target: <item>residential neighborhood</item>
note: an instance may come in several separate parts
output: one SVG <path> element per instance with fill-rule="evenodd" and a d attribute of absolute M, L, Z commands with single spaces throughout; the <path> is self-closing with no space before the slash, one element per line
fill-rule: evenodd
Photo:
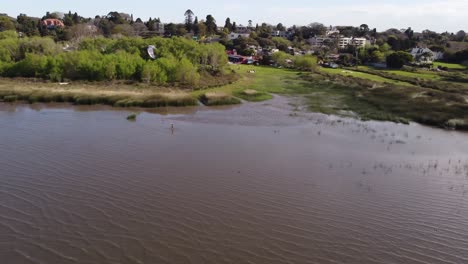
<path fill-rule="evenodd" d="M 165 22 L 155 17 L 144 20 L 125 13 L 114 11 L 104 15 L 97 15 L 93 18 L 86 18 L 70 11 L 66 13 L 47 13 L 43 18 L 36 18 L 21 14 L 15 18 L 3 15 L 4 21 L 0 28 L 15 28 L 21 36 L 49 36 L 58 41 L 71 41 L 85 37 L 133 37 L 138 36 L 145 39 L 159 36 L 168 38 L 178 36 L 204 43 L 219 43 L 226 47 L 231 63 L 257 63 L 290 66 L 282 61 L 276 61 L 273 55 L 280 52 L 282 60 L 292 61 L 291 56 L 315 55 L 325 65 L 377 65 L 381 67 L 392 66 L 386 64 L 388 56 L 396 52 L 405 52 L 411 55 L 411 60 L 404 63 L 422 67 L 430 66 L 436 61 L 459 62 L 467 60 L 463 52 L 468 48 L 468 38 L 464 31 L 453 33 L 436 33 L 431 31 L 415 32 L 409 27 L 405 29 L 389 29 L 380 33 L 365 23 L 357 27 L 352 26 L 326 25 L 315 22 L 305 26 L 292 25 L 288 27 L 282 24 L 272 25 L 265 23 L 255 23 L 251 20 L 247 21 L 247 27 L 228 18 L 222 27 L 211 14 L 201 19 L 189 9 L 184 14 L 183 23 Z M 68 48 L 72 48 L 68 43 Z"/>

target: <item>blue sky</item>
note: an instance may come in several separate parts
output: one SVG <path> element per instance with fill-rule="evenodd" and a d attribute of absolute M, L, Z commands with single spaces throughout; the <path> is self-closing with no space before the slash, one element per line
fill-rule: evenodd
<path fill-rule="evenodd" d="M 206 17 L 207 14 L 212 14 L 220 25 L 224 23 L 226 17 L 230 17 L 232 21 L 245 25 L 250 18 L 255 23 L 267 22 L 273 24 L 281 22 L 287 26 L 296 25 L 306 25 L 313 22 L 319 22 L 329 25 L 351 25 L 358 26 L 365 23 L 380 30 L 385 30 L 392 27 L 397 28 L 406 28 L 410 26 L 418 31 L 429 29 L 440 32 L 447 31 L 455 32 L 462 29 L 468 32 L 468 0 L 392 0 L 355 0 L 351 1 L 337 0 L 318 1 L 314 0 L 233 0 L 229 1 L 201 0 L 196 1 L 182 0 L 163 1 L 151 0 L 130 1 L 126 0 L 78 0 L 74 1 L 40 0 L 23 0 L 19 1 L 7 0 L 0 0 L 3 4 L 0 11 L 16 17 L 20 13 L 25 13 L 32 16 L 42 16 L 47 11 L 75 11 L 86 17 L 93 17 L 97 14 L 103 15 L 111 11 L 116 11 L 134 14 L 134 18 L 141 17 L 144 21 L 151 17 L 159 17 L 165 22 L 182 22 L 184 11 L 190 8 L 200 18 Z"/>

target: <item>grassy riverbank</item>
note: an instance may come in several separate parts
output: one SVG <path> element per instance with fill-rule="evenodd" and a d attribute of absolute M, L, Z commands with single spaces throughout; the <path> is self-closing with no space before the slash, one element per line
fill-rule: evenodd
<path fill-rule="evenodd" d="M 160 88 L 154 89 L 153 87 L 143 84 L 134 84 L 130 85 L 122 84 L 100 83 L 92 84 L 81 83 L 62 85 L 55 83 L 36 82 L 25 80 L 20 81 L 7 79 L 2 79 L 0 82 L 0 100 L 9 102 L 22 101 L 30 103 L 43 102 L 43 103 L 54 102 L 66 102 L 81 105 L 88 105 L 101 104 L 119 107 L 149 107 L 172 106 L 182 106 L 197 105 L 198 101 L 188 93 L 178 89 Z"/>
<path fill-rule="evenodd" d="M 132 106 L 147 107 L 196 105 L 200 101 L 206 105 L 239 104 L 241 99 L 256 102 L 271 99 L 273 94 L 302 97 L 309 110 L 315 112 L 360 118 L 366 120 L 381 120 L 405 123 L 412 121 L 435 126 L 462 129 L 468 129 L 468 88 L 465 83 L 445 81 L 444 76 L 429 79 L 422 74 L 420 78 L 414 78 L 418 73 L 380 71 L 364 68 L 353 70 L 336 70 L 322 69 L 314 73 L 308 73 L 292 70 L 267 67 L 244 66 L 230 66 L 239 76 L 238 80 L 229 84 L 200 90 L 193 90 L 186 88 L 160 87 L 139 83 L 130 85 L 105 83 L 60 85 L 52 83 L 19 82 L 10 80 L 0 80 L 0 99 L 7 101 L 24 100 L 30 102 L 69 102 L 77 104 L 105 104 L 122 107 Z M 253 69 L 256 73 L 249 73 Z"/>

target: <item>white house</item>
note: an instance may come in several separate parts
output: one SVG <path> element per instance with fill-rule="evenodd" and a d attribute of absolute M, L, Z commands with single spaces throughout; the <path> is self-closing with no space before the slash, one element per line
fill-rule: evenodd
<path fill-rule="evenodd" d="M 287 31 L 283 31 L 275 30 L 277 31 L 272 31 L 271 35 L 274 37 L 281 37 L 285 38 L 288 37 L 288 33 Z"/>
<path fill-rule="evenodd" d="M 341 37 L 339 38 L 338 39 L 338 48 L 340 49 L 344 49 L 348 46 L 363 47 L 367 44 L 367 39 L 363 38 L 355 38 Z M 319 37 L 313 37 L 309 39 L 309 44 L 313 46 L 318 47 L 324 46 L 328 43 L 336 42 L 336 38 L 327 37 L 323 36 Z"/>
<path fill-rule="evenodd" d="M 346 48 L 347 46 L 364 47 L 367 43 L 367 39 L 365 38 L 344 37 L 343 37 L 341 37 L 340 39 L 339 37 L 338 46 L 341 50 L 342 49 Z"/>
<path fill-rule="evenodd" d="M 416 62 L 424 64 L 431 64 L 436 60 L 444 59 L 443 58 L 443 53 L 441 52 L 434 52 L 428 48 L 424 48 L 416 47 L 411 50 L 410 53 L 414 58 Z"/>
<path fill-rule="evenodd" d="M 326 31 L 326 35 L 329 36 L 333 34 L 335 34 L 339 35 L 340 33 L 340 31 L 335 27 L 330 26 L 328 30 Z"/>
<path fill-rule="evenodd" d="M 310 45 L 316 47 L 320 47 L 326 45 L 326 43 L 329 43 L 333 41 L 332 38 L 326 37 L 322 37 L 318 36 L 320 37 L 312 37 L 308 40 Z"/>

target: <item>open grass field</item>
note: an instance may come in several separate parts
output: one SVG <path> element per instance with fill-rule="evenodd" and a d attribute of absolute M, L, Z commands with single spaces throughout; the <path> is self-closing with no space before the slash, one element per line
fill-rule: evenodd
<path fill-rule="evenodd" d="M 378 71 L 385 72 L 399 76 L 403 76 L 407 77 L 424 79 L 433 80 L 439 80 L 443 77 L 436 72 L 433 72 L 425 70 L 420 70 L 416 72 L 412 72 L 401 70 L 389 70 L 391 69 L 381 70 L 382 69 L 376 71 Z M 376 69 L 373 68 L 368 66 L 358 66 L 357 68 L 361 70 L 367 70 L 371 71 Z"/>
<path fill-rule="evenodd" d="M 405 86 L 411 85 L 411 84 L 404 82 L 387 78 L 382 77 L 380 76 L 362 72 L 355 71 L 347 69 L 337 69 L 325 68 L 321 68 L 320 71 L 323 72 L 331 74 L 337 74 L 345 76 L 352 77 L 360 78 L 372 81 L 383 83 L 390 83 L 402 85 L 407 85 Z"/>
<path fill-rule="evenodd" d="M 468 68 L 466 66 L 459 64 L 446 63 L 440 62 L 434 62 L 434 66 L 436 66 L 447 67 L 448 69 L 457 70 L 467 70 Z"/>

